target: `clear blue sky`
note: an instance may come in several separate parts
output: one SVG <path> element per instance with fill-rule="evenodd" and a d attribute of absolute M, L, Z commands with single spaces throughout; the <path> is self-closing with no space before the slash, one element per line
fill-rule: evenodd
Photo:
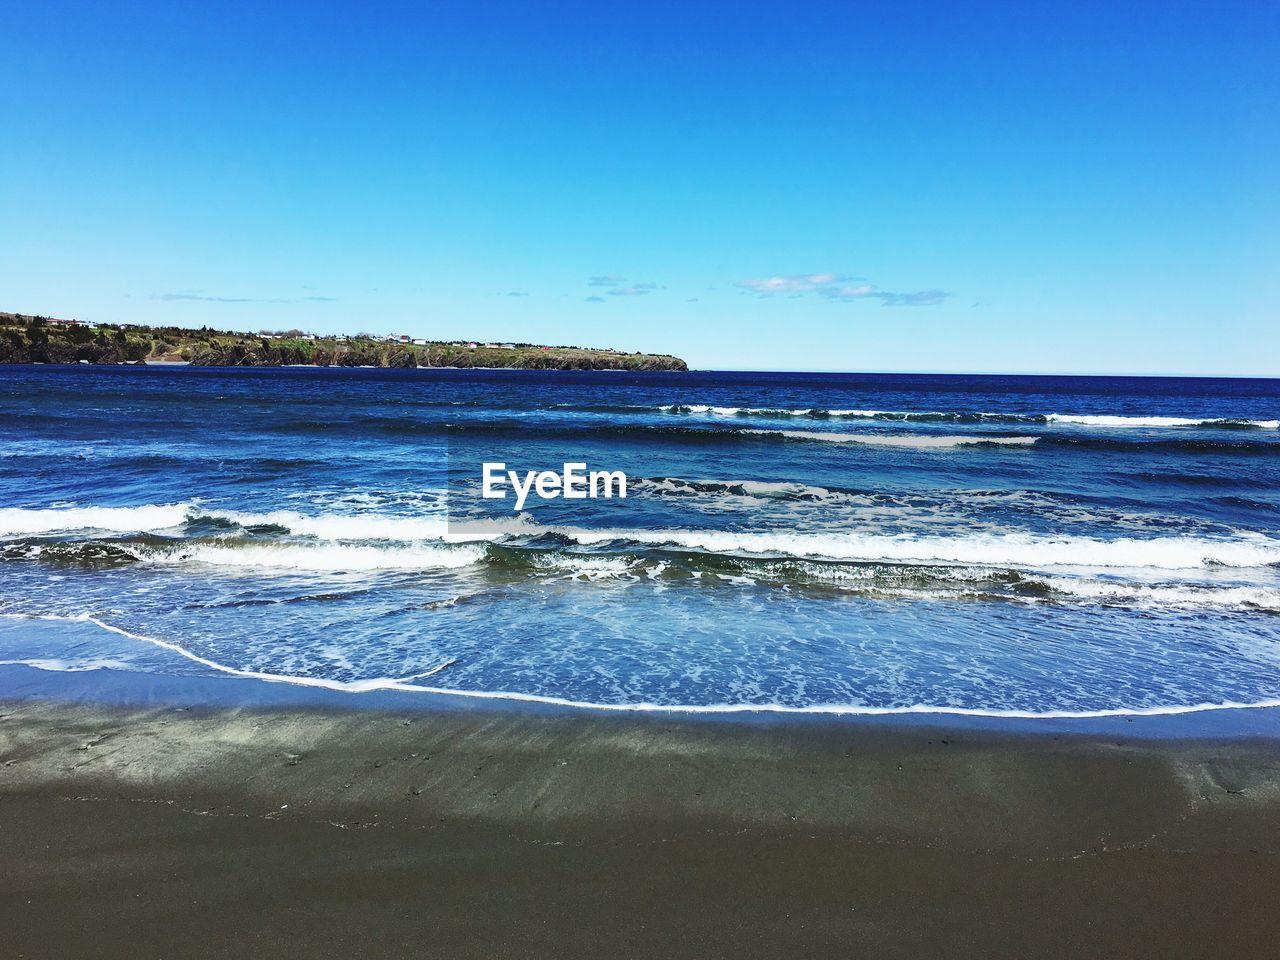
<path fill-rule="evenodd" d="M 4 8 L 0 76 L 0 309 L 97 319 L 254 329 L 283 327 L 599 345 L 677 353 L 702 368 L 1280 374 L 1280 4 L 1259 2 L 1185 3 L 483 3 L 469 3 L 10 3 Z"/>

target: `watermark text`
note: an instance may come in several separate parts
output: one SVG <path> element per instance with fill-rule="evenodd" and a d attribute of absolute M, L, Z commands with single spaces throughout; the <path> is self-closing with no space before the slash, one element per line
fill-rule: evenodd
<path fill-rule="evenodd" d="M 621 471 L 588 471 L 586 462 L 563 463 L 563 471 L 526 471 L 523 476 L 517 470 L 508 470 L 504 462 L 484 462 L 482 466 L 482 496 L 486 499 L 502 499 L 507 497 L 508 487 L 515 493 L 514 510 L 521 511 L 531 492 L 541 499 L 554 499 L 560 497 L 567 499 L 627 498 L 627 476 Z"/>

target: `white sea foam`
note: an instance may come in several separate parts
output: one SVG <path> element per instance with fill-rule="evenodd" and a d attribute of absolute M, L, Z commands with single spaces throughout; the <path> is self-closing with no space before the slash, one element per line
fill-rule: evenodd
<path fill-rule="evenodd" d="M 305 515 L 294 511 L 276 511 L 257 513 L 200 507 L 192 502 L 124 507 L 76 506 L 39 509 L 0 508 L 0 536 L 22 536 L 88 530 L 115 533 L 144 533 L 179 528 L 187 521 L 203 518 L 228 521 L 244 527 L 278 526 L 296 535 L 327 541 L 386 540 L 405 542 L 416 541 L 467 540 L 466 533 L 451 532 L 444 512 L 402 516 L 369 513 Z"/>
<path fill-rule="evenodd" d="M 1018 532 L 965 534 L 949 536 L 887 535 L 858 532 L 747 532 L 676 529 L 599 529 L 538 524 L 527 513 L 497 521 L 446 525 L 442 517 L 403 517 L 325 514 L 308 516 L 286 511 L 252 514 L 201 510 L 198 515 L 228 518 L 245 525 L 275 524 L 297 535 L 315 537 L 315 543 L 177 543 L 172 546 L 118 545 L 144 563 L 183 563 L 325 571 L 467 567 L 483 558 L 482 542 L 555 533 L 585 545 L 624 541 L 723 553 L 869 562 L 944 563 L 1031 568 L 1090 567 L 1189 569 L 1216 566 L 1246 568 L 1280 564 L 1280 540 L 1246 532 L 1230 538 L 1172 537 L 1099 539 L 1079 536 L 1045 536 Z M 0 529 L 29 533 L 85 528 L 131 531 L 179 526 L 191 511 L 181 504 L 130 508 L 94 508 L 0 511 L 8 526 Z M 775 495 L 791 489 L 791 485 L 759 482 L 755 494 Z M 381 545 L 351 541 L 385 540 Z"/>
<path fill-rule="evenodd" d="M 131 547 L 125 548 L 143 563 L 168 564 L 196 563 L 222 567 L 243 567 L 265 569 L 338 572 L 347 571 L 448 569 L 468 566 L 483 559 L 483 548 L 472 545 L 450 546 L 443 545 L 385 548 L 334 543 L 313 545 L 233 545 L 207 544 L 158 548 L 150 547 Z"/>
<path fill-rule="evenodd" d="M 635 570 L 637 565 L 634 560 L 623 557 L 595 557 L 570 554 L 542 554 L 531 557 L 533 567 L 543 572 L 555 574 L 562 574 L 568 578 L 597 582 L 627 578 L 632 579 L 636 578 Z"/>
<path fill-rule="evenodd" d="M 176 504 L 127 507 L 58 507 L 43 509 L 11 508 L 0 509 L 0 536 L 18 536 L 80 530 L 96 530 L 120 533 L 157 531 L 179 526 L 185 521 L 191 504 Z"/>
<path fill-rule="evenodd" d="M 509 691 L 478 691 L 422 684 L 417 682 L 442 672 L 456 661 L 449 659 L 427 670 L 405 678 L 374 678 L 351 681 L 285 675 L 237 668 L 198 655 L 170 641 L 132 632 L 88 614 L 72 616 L 12 614 L 0 613 L 3 618 L 90 623 L 114 634 L 161 648 L 215 671 L 237 677 L 329 689 L 353 694 L 385 690 L 423 693 L 478 699 L 535 703 L 561 707 L 619 712 L 639 712 L 697 714 L 728 714 L 755 713 L 886 716 L 891 715 L 940 715 L 1003 719 L 1093 719 L 1134 716 L 1166 716 L 1213 711 L 1280 707 L 1280 697 L 1250 702 L 1233 701 L 1188 703 L 1148 707 L 1117 707 L 1089 710 L 1021 710 L 990 708 L 971 708 L 926 704 L 880 707 L 857 704 L 820 704 L 797 706 L 774 703 L 723 703 L 699 705 L 650 703 L 602 703 Z M 53 661 L 21 661 L 29 665 L 51 667 Z"/>
<path fill-rule="evenodd" d="M 743 433 L 781 436 L 789 439 L 925 449 L 944 449 L 988 444 L 1022 446 L 1035 444 L 1039 438 L 1032 436 L 1018 436 L 1010 437 L 976 434 L 965 436 L 904 435 L 896 434 L 856 434 L 813 431 L 751 429 Z"/>
<path fill-rule="evenodd" d="M 1092 567 L 1192 569 L 1214 566 L 1249 568 L 1280 563 L 1280 541 L 1251 533 L 1224 540 L 1173 537 L 1103 540 L 1077 536 L 1057 537 L 1015 533 L 940 537 L 890 536 L 870 534 L 838 534 L 760 533 L 699 530 L 640 530 L 545 527 L 545 531 L 556 533 L 586 545 L 619 540 L 658 545 L 669 545 L 717 553 L 795 557 L 849 561 L 949 563 L 1033 568 Z"/>
<path fill-rule="evenodd" d="M 1116 427 L 1155 427 L 1237 426 L 1264 429 L 1280 429 L 1280 420 L 1252 420 L 1225 418 L 1188 418 L 1178 417 L 1050 414 L 1045 418 L 1049 422 L 1093 426 Z"/>
<path fill-rule="evenodd" d="M 697 404 L 695 405 L 669 405 L 658 408 L 668 412 L 685 412 L 699 414 L 704 414 L 708 413 L 721 416 L 734 416 L 744 413 L 753 412 L 750 408 L 715 406 Z"/>
<path fill-rule="evenodd" d="M 0 659 L 0 665 L 21 665 L 52 672 L 89 672 L 106 669 L 115 670 L 130 670 L 132 665 L 123 661 L 100 657 L 87 657 L 75 659 L 37 658 L 21 659 Z"/>
<path fill-rule="evenodd" d="M 1163 428 L 1232 426 L 1274 430 L 1280 428 L 1280 420 L 1256 420 L 1244 418 L 1222 418 L 1154 416 L 1016 413 L 948 411 L 901 411 L 866 409 L 780 408 L 718 406 L 703 404 L 672 404 L 658 407 L 661 411 L 671 413 L 704 414 L 729 417 L 747 416 L 818 417 L 925 422 L 953 420 L 969 420 L 999 422 L 1037 422 L 1120 428 L 1129 427 Z"/>
<path fill-rule="evenodd" d="M 0 613 L 0 618 L 85 623 L 90 623 L 105 631 L 166 650 L 220 673 L 272 682 L 281 682 L 355 693 L 391 689 L 423 691 L 431 688 L 413 685 L 413 681 L 424 679 L 445 669 L 457 661 L 451 658 L 427 670 L 405 678 L 378 678 L 350 681 L 341 681 L 319 678 L 284 675 L 236 668 L 196 654 L 176 643 L 126 630 L 87 613 L 70 616 L 60 615 L 18 614 Z M 56 661 L 42 660 L 14 661 L 44 669 L 57 669 L 50 666 Z"/>
<path fill-rule="evenodd" d="M 718 406 L 700 404 L 673 404 L 658 407 L 661 411 L 671 413 L 708 414 L 730 417 L 741 416 L 792 416 L 796 417 L 817 416 L 864 418 L 875 418 L 882 415 L 895 416 L 881 411 L 863 410 L 830 410 L 814 407 L 808 407 L 791 409 L 783 408 Z"/>
<path fill-rule="evenodd" d="M 311 537 L 321 540 L 385 540 L 404 541 L 444 539 L 448 531 L 447 517 L 442 513 L 412 516 L 400 516 L 368 513 L 304 515 L 293 511 L 275 511 L 263 513 L 211 510 L 200 510 L 199 515 L 231 521 L 243 527 L 266 526 L 278 526 L 298 535 Z"/>
<path fill-rule="evenodd" d="M 1194 608 L 1202 607 L 1280 611 L 1280 589 L 1248 586 L 1146 585 L 1094 579 L 1079 579 L 1064 577 L 1047 577 L 1041 581 L 1054 592 L 1082 599 L 1165 608 L 1177 607 Z"/>
<path fill-rule="evenodd" d="M 819 486 L 786 481 L 726 480 L 687 480 L 670 477 L 632 480 L 632 486 L 639 492 L 682 495 L 709 494 L 743 497 L 758 499 L 792 499 L 823 500 L 846 496 Z"/>

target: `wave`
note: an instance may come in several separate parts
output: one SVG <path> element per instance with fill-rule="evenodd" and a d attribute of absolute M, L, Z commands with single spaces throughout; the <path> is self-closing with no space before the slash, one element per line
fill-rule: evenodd
<path fill-rule="evenodd" d="M 248 679 L 288 683 L 354 693 L 394 689 L 424 691 L 430 688 L 412 685 L 414 681 L 424 679 L 446 669 L 457 661 L 451 658 L 432 668 L 404 678 L 379 678 L 345 681 L 303 676 L 287 675 L 237 668 L 196 654 L 173 642 L 136 633 L 114 625 L 88 613 L 72 615 L 0 613 L 0 618 L 53 621 L 91 624 L 105 631 L 166 650 L 217 672 Z M 51 661 L 28 661 L 19 661 L 34 667 Z M 99 666 L 83 667 L 79 669 L 110 669 L 104 662 Z"/>
<path fill-rule="evenodd" d="M 762 417 L 828 419 L 859 419 L 895 422 L 942 423 L 1047 423 L 1045 416 L 1030 414 L 1008 414 L 953 411 L 887 411 L 863 409 L 836 409 L 817 407 L 787 408 L 720 406 L 701 404 L 670 404 L 647 409 L 673 414 L 707 414 L 723 417 Z"/>
<path fill-rule="evenodd" d="M 829 487 L 790 481 L 764 481 L 745 479 L 688 479 L 664 476 L 629 479 L 629 489 L 639 493 L 680 498 L 702 495 L 722 495 L 770 501 L 791 501 L 821 503 L 850 503 L 864 506 L 909 507 L 921 508 L 964 503 L 977 505 L 994 504 L 1042 511 L 1090 505 L 1120 507 L 1142 506 L 1142 501 L 1111 496 L 1098 496 L 1022 488 L 959 488 L 884 490 L 846 487 Z M 1270 504 L 1239 498 L 1218 498 L 1245 506 L 1271 508 Z"/>
<path fill-rule="evenodd" d="M 998 445 L 1032 445 L 1039 439 L 1034 436 L 1011 437 L 977 433 L 965 436 L 935 436 L 916 434 L 872 433 L 858 434 L 817 431 L 717 426 L 672 426 L 616 423 L 560 425 L 487 421 L 448 425 L 450 438 L 459 439 L 465 436 L 516 434 L 522 439 L 553 439 L 557 440 L 615 438 L 628 441 L 647 439 L 693 444 L 739 443 L 757 438 L 824 441 L 922 449 Z"/>
<path fill-rule="evenodd" d="M 262 543 L 229 538 L 224 540 L 113 541 L 39 543 L 13 542 L 0 551 L 0 561 L 26 560 L 85 567 L 107 568 L 139 564 L 166 566 L 192 564 L 229 568 L 254 568 L 265 571 L 348 572 L 398 570 L 434 570 L 462 568 L 484 560 L 483 547 L 471 544 L 416 544 L 409 546 L 378 546 L 341 543 Z"/>
<path fill-rule="evenodd" d="M 853 594 L 876 598 L 1055 602 L 1064 601 L 1159 609 L 1182 608 L 1210 608 L 1226 610 L 1280 612 L 1280 590 L 1274 587 L 1191 583 L 1139 583 L 1125 580 L 1026 573 L 1004 567 L 766 559 L 690 553 L 599 555 L 554 550 L 533 552 L 490 546 L 488 562 L 570 579 L 595 581 L 684 580 L 723 581 L 830 594 Z"/>
<path fill-rule="evenodd" d="M 517 436 L 523 439 L 538 438 L 555 440 L 613 438 L 629 439 L 647 437 L 694 442 L 719 442 L 742 438 L 737 430 L 716 428 L 602 421 L 550 422 L 533 419 L 474 419 L 449 421 L 391 417 L 373 417 L 356 421 L 274 421 L 263 429 L 282 434 L 311 433 L 324 434 L 328 437 L 343 434 L 365 437 L 372 435 L 395 437 L 436 438 L 453 440 L 471 436 L 492 437 Z"/>
<path fill-rule="evenodd" d="M 275 420 L 263 426 L 265 432 L 287 434 L 325 433 L 326 437 L 349 436 L 368 438 L 372 436 L 421 438 L 461 443 L 469 439 L 517 437 L 521 440 L 549 440 L 561 443 L 606 441 L 705 444 L 741 443 L 762 436 L 918 448 L 992 445 L 1073 444 L 1085 447 L 1149 452 L 1170 451 L 1239 453 L 1280 453 L 1280 442 L 1268 440 L 1232 440 L 1183 437 L 1132 439 L 1112 435 L 1065 431 L 1012 437 L 977 432 L 962 436 L 936 436 L 907 433 L 844 433 L 747 426 L 748 420 L 731 424 L 700 421 L 681 424 L 609 420 L 540 420 L 533 418 L 472 419 L 452 421 L 415 419 L 411 417 L 372 417 L 359 420 L 314 422 L 295 420 Z M 954 422 L 984 423 L 1026 426 L 1048 424 L 1046 417 L 1003 417 L 996 419 L 984 414 L 985 419 L 952 418 Z M 830 416 L 850 411 L 833 411 Z M 911 422 L 923 420 L 913 415 Z"/>
<path fill-rule="evenodd" d="M 1269 440 L 1234 440 L 1191 438 L 1158 438 L 1145 440 L 1102 436 L 1073 436 L 1046 434 L 1038 438 L 1038 445 L 1042 447 L 1140 453 L 1186 453 L 1196 455 L 1280 455 L 1280 442 Z"/>
<path fill-rule="evenodd" d="M 323 572 L 446 569 L 466 567 L 483 559 L 483 549 L 472 546 L 424 546 L 396 548 L 345 545 L 210 545 L 192 547 L 178 546 L 167 548 L 139 548 L 136 557 L 141 562 L 156 564 L 196 563 L 215 566 Z"/>
<path fill-rule="evenodd" d="M 821 534 L 759 533 L 700 530 L 601 530 L 550 526 L 541 529 L 582 545 L 628 542 L 659 546 L 667 545 L 731 556 L 737 554 L 785 556 L 845 561 L 908 563 L 946 563 L 1038 569 L 1060 567 L 1103 567 L 1168 570 L 1220 567 L 1254 568 L 1280 564 L 1280 541 L 1251 533 L 1231 539 L 1172 537 L 1104 540 L 1074 536 L 1040 536 L 1022 533 L 939 537 L 891 536 L 868 534 Z"/>
<path fill-rule="evenodd" d="M 727 480 L 688 480 L 672 477 L 655 477 L 651 478 L 639 478 L 629 482 L 632 489 L 661 495 L 690 496 L 701 494 L 722 494 L 763 499 L 806 501 L 828 501 L 860 495 L 853 491 L 836 490 L 815 485 L 783 481 Z"/>
<path fill-rule="evenodd" d="M 70 673 L 89 672 L 100 670 L 110 670 L 127 671 L 132 669 L 132 665 L 124 661 L 109 658 L 89 656 L 75 659 L 38 658 L 16 659 L 0 659 L 0 666 L 20 665 L 50 672 Z"/>
<path fill-rule="evenodd" d="M 853 703 L 830 703 L 799 706 L 772 702 L 750 703 L 681 704 L 642 702 L 597 702 L 512 691 L 474 690 L 419 683 L 446 670 L 456 662 L 453 658 L 408 677 L 381 677 L 347 681 L 248 670 L 224 664 L 188 650 L 177 643 L 127 630 L 87 613 L 74 616 L 0 613 L 3 618 L 89 623 L 105 631 L 165 650 L 216 672 L 245 679 L 307 686 L 354 694 L 388 690 L 475 699 L 533 703 L 556 707 L 600 711 L 699 715 L 759 713 L 870 716 L 932 715 L 1000 719 L 1102 719 L 1118 717 L 1167 716 L 1216 711 L 1280 707 L 1280 698 L 1251 701 L 1204 702 L 1142 707 L 1119 706 L 1087 710 L 1036 710 L 970 707 L 923 703 L 884 707 Z M 35 660 L 18 662 L 44 669 L 60 669 L 57 661 Z M 112 667 L 104 662 L 87 669 L 108 669 Z"/>
<path fill-rule="evenodd" d="M 1066 414 L 1051 414 L 1046 417 L 1047 422 L 1109 427 L 1146 427 L 1150 428 L 1187 427 L 1237 429 L 1280 429 L 1280 420 L 1253 420 L 1238 418 L 1215 418 L 1211 419 L 1156 416 L 1070 415 Z"/>
<path fill-rule="evenodd" d="M 1197 488 L 1202 487 L 1234 487 L 1248 489 L 1273 490 L 1275 485 L 1270 479 L 1264 476 L 1251 476 L 1246 473 L 1235 472 L 1230 474 L 1190 473 L 1175 471 L 1138 471 L 1131 475 L 1132 479 L 1140 482 Z"/>
<path fill-rule="evenodd" d="M 213 609 L 234 609 L 248 607 L 290 605 L 294 604 L 339 602 L 366 596 L 374 592 L 374 587 L 335 591 L 321 593 L 313 593 L 282 597 L 256 597 L 206 602 L 192 602 L 183 604 L 183 609 L 190 610 Z"/>
<path fill-rule="evenodd" d="M 7 548 L 0 557 L 85 566 L 118 566 L 137 563 L 168 566 L 189 564 L 273 572 L 435 571 L 485 568 L 541 578 L 598 582 L 699 580 L 884 598 L 1093 602 L 1158 608 L 1203 607 L 1280 612 L 1280 591 L 1270 586 L 1190 583 L 1142 582 L 1154 570 L 1221 566 L 1224 559 L 1242 567 L 1269 558 L 1280 562 L 1280 542 L 1206 545 L 1206 541 L 1093 541 L 1076 538 L 995 537 L 924 541 L 906 538 L 830 537 L 787 538 L 686 531 L 587 531 L 564 528 L 533 528 L 541 534 L 527 540 L 453 545 L 375 546 L 337 543 L 265 545 L 246 541 L 192 542 L 96 542 L 27 544 L 22 554 Z M 295 596 L 220 601 L 211 606 L 253 606 L 342 600 L 368 593 L 369 588 Z M 1125 578 L 1075 576 L 1037 572 L 1044 569 L 1120 567 Z"/>
<path fill-rule="evenodd" d="M 400 516 L 370 513 L 305 515 L 292 511 L 273 511 L 265 513 L 250 513 L 226 510 L 205 509 L 197 511 L 193 510 L 188 519 L 193 522 L 204 520 L 227 522 L 248 530 L 278 530 L 322 540 L 388 540 L 399 541 L 442 540 L 448 536 L 448 521 L 443 512 L 421 516 Z"/>
<path fill-rule="evenodd" d="M 717 419 L 759 419 L 858 420 L 882 423 L 1091 427 L 1113 430 L 1137 428 L 1150 430 L 1185 429 L 1280 431 L 1280 419 L 1146 415 L 1002 412 L 963 410 L 908 411 L 851 408 L 742 406 L 680 403 L 653 405 L 596 403 L 544 403 L 536 401 L 447 400 L 443 401 L 423 400 L 388 404 L 394 409 L 375 413 L 350 410 L 346 417 L 317 419 L 312 417 L 276 416 L 259 424 L 263 432 L 288 434 L 351 433 L 362 435 L 433 436 L 456 431 L 570 429 L 640 429 L 640 424 L 540 423 L 537 414 L 616 414 L 624 418 L 658 414 Z M 32 427 L 83 425 L 83 417 L 39 417 Z M 113 450 L 93 448 L 94 457 L 115 457 Z M 468 416 L 472 411 L 482 414 L 507 414 L 506 418 Z M 83 437 L 85 443 L 99 443 L 100 437 Z M 154 453 L 158 457 L 172 455 L 162 450 Z M 1 455 L 26 455 L 21 450 Z M 452 418 L 452 411 L 464 418 Z M 125 455 L 137 456 L 136 450 Z"/>
<path fill-rule="evenodd" d="M 147 507 L 9 511 L 11 525 L 38 534 L 85 527 L 88 519 L 119 531 L 211 525 L 223 536 L 202 540 L 161 538 L 74 544 L 12 543 L 18 557 L 41 551 L 85 547 L 122 553 L 144 562 L 199 562 L 217 565 L 275 567 L 308 570 L 441 568 L 465 566 L 479 561 L 482 543 L 551 536 L 586 546 L 621 543 L 689 549 L 730 556 L 742 554 L 870 562 L 946 563 L 1039 569 L 1064 566 L 1181 569 L 1209 567 L 1262 567 L 1280 563 L 1280 540 L 1251 532 L 1229 537 L 1172 537 L 1098 539 L 1093 537 L 981 532 L 950 536 L 828 532 L 810 533 L 628 528 L 601 529 L 541 524 L 526 514 L 474 524 L 447 524 L 443 516 L 411 517 L 353 514 L 302 515 L 287 510 L 261 514 L 197 509 L 187 504 Z M 311 543 L 274 543 L 245 537 L 242 531 L 310 537 Z M 795 495 L 790 485 L 760 483 L 765 490 Z"/>
<path fill-rule="evenodd" d="M 1255 511 L 1266 511 L 1271 512 L 1280 511 L 1280 506 L 1275 503 L 1256 500 L 1251 498 L 1233 495 L 1213 497 L 1210 502 L 1233 508 Z"/>
<path fill-rule="evenodd" d="M 1199 418 L 1156 416 L 1048 414 L 959 411 L 891 411 L 866 409 L 786 408 L 719 406 L 703 404 L 670 404 L 652 408 L 662 412 L 678 414 L 708 414 L 725 417 L 804 417 L 816 419 L 862 419 L 892 422 L 931 423 L 993 423 L 1042 424 L 1057 423 L 1122 428 L 1154 428 L 1187 427 L 1241 429 L 1280 429 L 1280 420 L 1257 420 L 1241 418 Z M 644 408 L 616 408 L 619 412 Z"/>
<path fill-rule="evenodd" d="M 1111 581 L 1050 577 L 1040 581 L 1053 593 L 1079 599 L 1118 604 L 1161 608 L 1223 608 L 1280 612 L 1280 589 L 1249 586 L 1151 585 L 1126 583 Z"/>
<path fill-rule="evenodd" d="M 56 507 L 44 509 L 6 508 L 0 509 L 0 536 L 17 536 L 81 530 L 97 530 L 127 533 L 164 530 L 181 526 L 185 521 L 192 504 L 188 503 L 126 507 Z"/>
<path fill-rule="evenodd" d="M 905 435 L 895 434 L 858 434 L 789 430 L 770 430 L 748 429 L 739 431 L 744 434 L 773 435 L 795 440 L 847 443 L 922 449 L 940 449 L 979 446 L 1028 446 L 1036 443 L 1039 438 L 1032 436 L 1016 436 L 1010 437 L 980 434 L 961 436 Z"/>
<path fill-rule="evenodd" d="M 89 530 L 116 533 L 144 533 L 205 527 L 233 529 L 237 527 L 256 532 L 287 532 L 323 540 L 440 540 L 446 538 L 448 523 L 443 511 L 427 515 L 403 516 L 370 513 L 305 515 L 285 510 L 257 513 L 201 507 L 197 502 L 125 507 L 0 508 L 0 537 L 28 536 Z"/>
<path fill-rule="evenodd" d="M 446 423 L 400 420 L 346 426 L 359 433 L 377 432 L 421 436 L 435 436 L 460 442 L 470 437 L 491 437 L 518 436 L 521 440 L 590 441 L 614 439 L 628 442 L 646 440 L 687 444 L 715 444 L 740 443 L 757 438 L 777 438 L 927 449 L 995 445 L 1050 446 L 1146 453 L 1175 452 L 1210 454 L 1280 454 L 1280 442 L 1273 440 L 1192 437 L 1127 437 L 1101 434 L 1056 432 L 1013 436 L 977 432 L 965 435 L 931 435 L 927 433 L 847 433 L 709 424 L 701 426 L 611 422 L 591 423 L 549 423 L 532 421 L 495 420 Z M 339 429 L 337 425 L 327 424 L 325 430 Z"/>
<path fill-rule="evenodd" d="M 639 578 L 639 575 L 656 576 L 666 564 L 645 564 L 636 558 L 620 556 L 576 555 L 570 553 L 548 552 L 529 555 L 527 565 L 536 572 L 590 581 L 602 581 L 626 578 Z"/>

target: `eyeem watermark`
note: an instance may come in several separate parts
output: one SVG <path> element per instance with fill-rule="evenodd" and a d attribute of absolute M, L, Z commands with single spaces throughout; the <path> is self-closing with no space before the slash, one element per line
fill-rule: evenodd
<path fill-rule="evenodd" d="M 627 498 L 627 476 L 621 471 L 588 471 L 586 462 L 564 463 L 562 472 L 549 471 L 526 471 L 522 477 L 517 470 L 507 470 L 504 462 L 484 462 L 482 466 L 482 496 L 486 499 L 502 499 L 508 496 L 508 486 L 515 494 L 513 510 L 521 511 L 531 491 L 542 499 Z"/>

